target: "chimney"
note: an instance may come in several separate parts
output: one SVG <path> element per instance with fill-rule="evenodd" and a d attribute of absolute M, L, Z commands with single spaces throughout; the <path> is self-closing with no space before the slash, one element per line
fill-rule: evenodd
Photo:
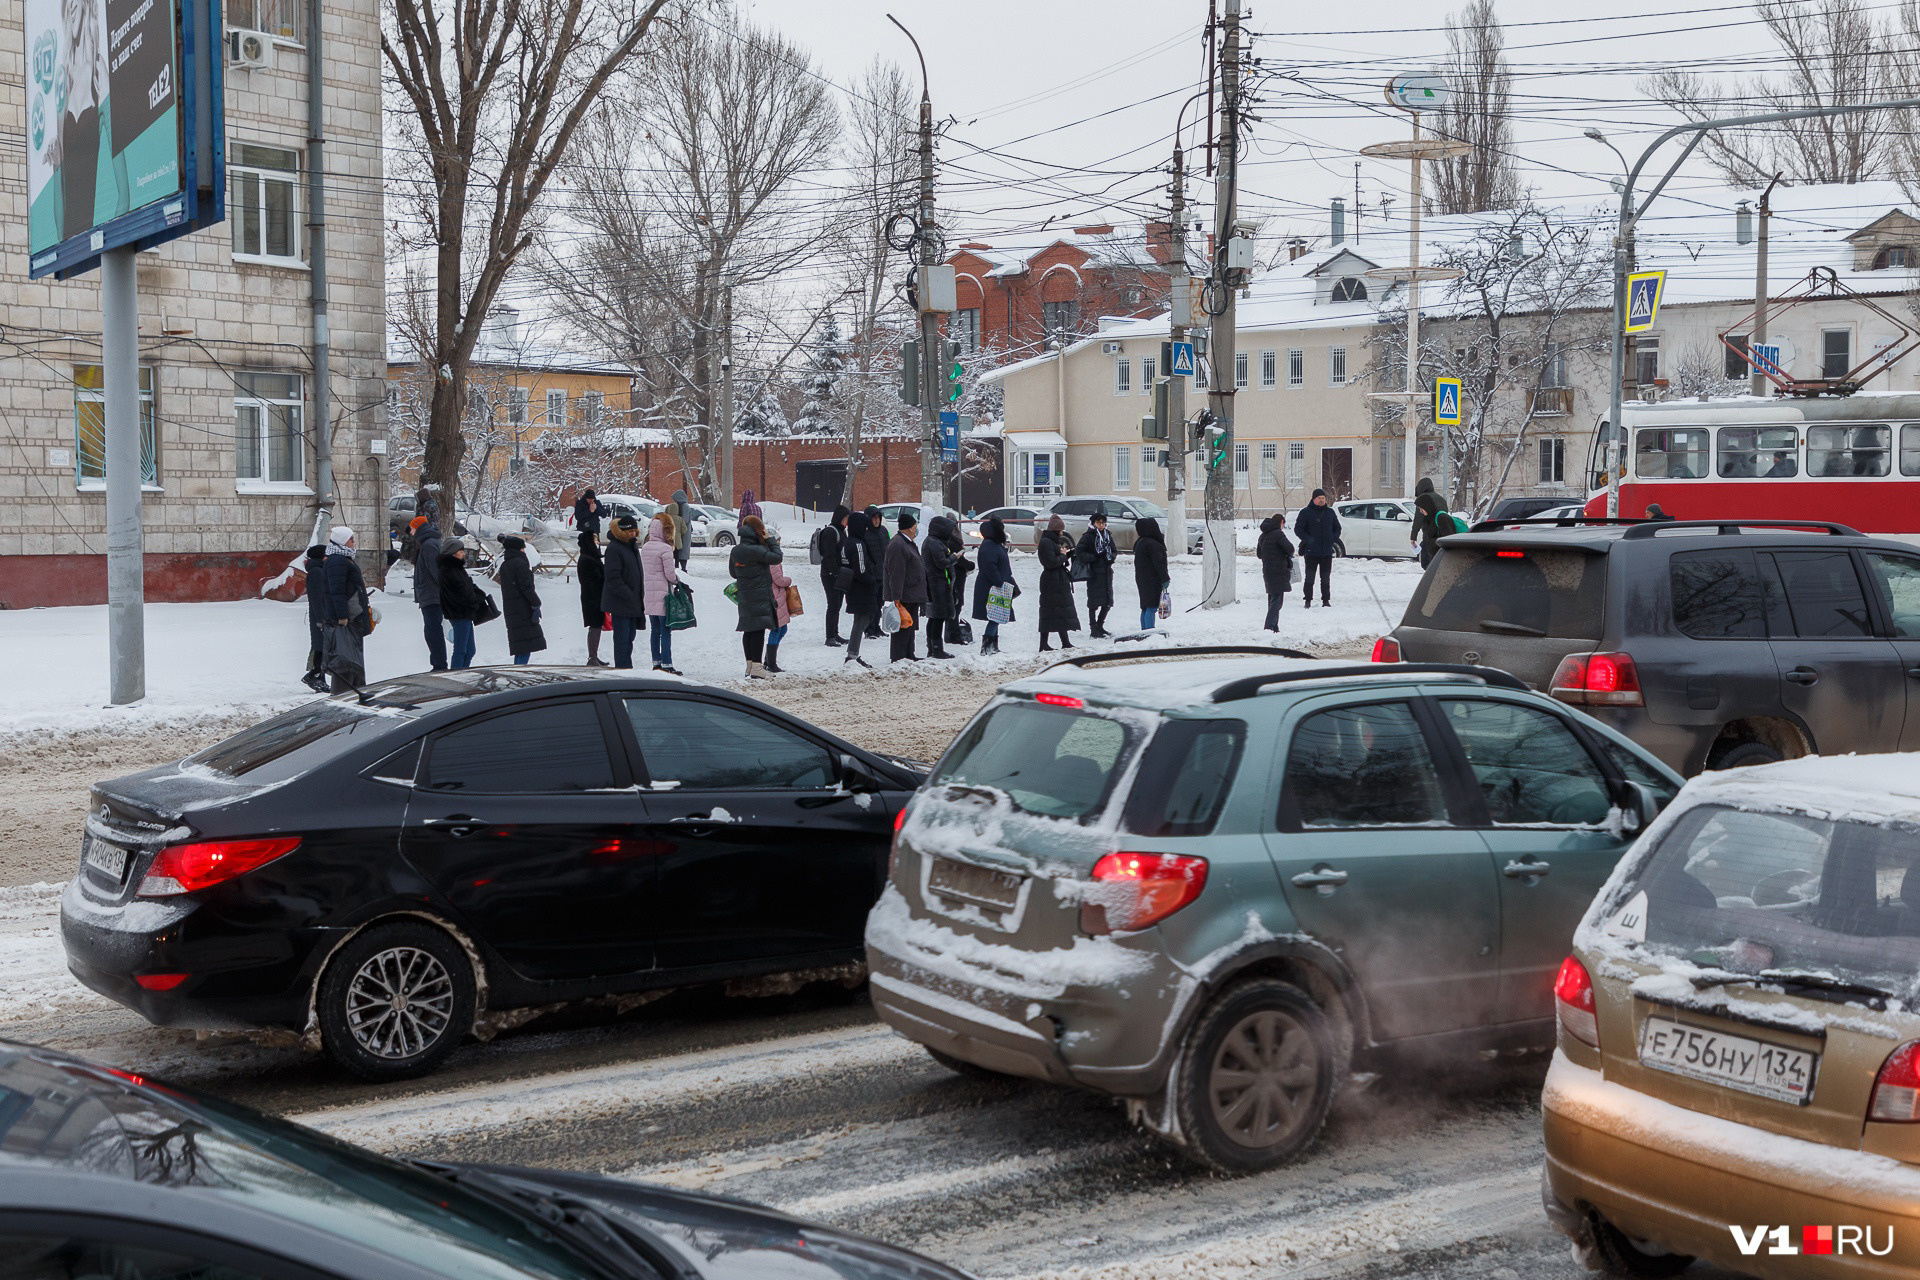
<path fill-rule="evenodd" d="M 1073 228 L 1074 234 L 1086 236 L 1113 234 L 1114 228 L 1111 224 L 1096 224 Z"/>
<path fill-rule="evenodd" d="M 981 251 L 990 250 L 992 246 L 984 242 L 979 242 L 966 242 L 959 245 L 959 249 Z"/>
<path fill-rule="evenodd" d="M 1166 221 L 1147 221 L 1143 228 L 1146 247 L 1150 256 L 1156 261 L 1163 264 L 1171 262 L 1173 258 L 1171 224 Z"/>
<path fill-rule="evenodd" d="M 1331 200 L 1330 217 L 1330 231 L 1329 240 L 1330 246 L 1339 246 L 1344 242 L 1346 233 L 1346 203 L 1344 198 L 1336 197 Z"/>
<path fill-rule="evenodd" d="M 1305 239 L 1298 237 L 1288 238 L 1286 245 L 1288 258 L 1290 262 L 1305 254 L 1307 250 L 1307 245 Z"/>

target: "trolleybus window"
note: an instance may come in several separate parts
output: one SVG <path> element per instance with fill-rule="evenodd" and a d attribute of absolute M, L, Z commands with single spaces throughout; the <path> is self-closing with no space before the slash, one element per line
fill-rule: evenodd
<path fill-rule="evenodd" d="M 1807 431 L 1807 471 L 1809 476 L 1826 477 L 1849 476 L 1884 476 L 1890 473 L 1891 427 L 1881 424 L 1860 424 L 1841 426 L 1808 426 Z"/>
<path fill-rule="evenodd" d="M 1906 424 L 1901 427 L 1901 474 L 1907 476 L 1920 476 L 1920 424 Z"/>
<path fill-rule="evenodd" d="M 1798 438 L 1797 429 L 1792 427 L 1729 427 L 1718 430 L 1718 473 L 1721 477 L 1736 478 L 1745 477 L 1782 478 L 1796 476 L 1798 471 L 1797 452 Z"/>
<path fill-rule="evenodd" d="M 1708 476 L 1708 434 L 1706 429 L 1641 429 L 1636 434 L 1635 474 L 1640 478 L 1693 479 Z"/>

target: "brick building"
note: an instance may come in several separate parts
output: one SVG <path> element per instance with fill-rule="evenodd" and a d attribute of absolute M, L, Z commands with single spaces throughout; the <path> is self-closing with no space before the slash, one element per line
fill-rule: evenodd
<path fill-rule="evenodd" d="M 752 490 L 758 500 L 792 504 L 811 510 L 830 510 L 839 500 L 849 465 L 846 439 L 836 436 L 735 437 L 732 470 L 736 491 Z M 723 495 L 705 492 L 696 480 L 703 452 L 690 440 L 677 447 L 669 431 L 659 428 L 628 428 L 625 433 L 640 474 L 646 478 L 642 495 L 661 501 L 679 488 L 697 499 L 735 508 L 740 494 Z M 920 493 L 920 442 L 917 435 L 864 435 L 854 485 L 855 506 L 917 500 Z M 564 491 L 560 506 L 569 506 L 581 485 Z"/>
<path fill-rule="evenodd" d="M 267 65 L 224 69 L 230 221 L 138 255 L 146 598 L 157 602 L 250 596 L 306 546 L 315 516 L 311 367 L 313 331 L 306 225 L 306 5 L 246 0 L 226 6 L 230 23 L 265 27 L 271 36 Z M 99 603 L 106 599 L 103 409 L 100 372 L 100 288 L 96 273 L 67 282 L 28 279 L 23 0 L 0 0 L 0 129 L 9 158 L 0 177 L 0 537 L 0 608 Z M 344 520 L 366 534 L 386 527 L 369 441 L 382 436 L 385 325 L 379 7 L 324 0 L 332 421 L 329 428 Z"/>
<path fill-rule="evenodd" d="M 1169 223 L 1151 222 L 1123 232 L 1108 224 L 1085 226 L 1032 249 L 998 249 L 980 241 L 963 243 L 945 260 L 957 270 L 957 310 L 948 320 L 947 333 L 969 352 L 988 348 L 1016 359 L 1040 353 L 1055 336 L 1070 340 L 1095 331 L 1101 317 L 1147 317 L 1166 308 L 1168 295 L 1167 265 L 1172 259 Z"/>

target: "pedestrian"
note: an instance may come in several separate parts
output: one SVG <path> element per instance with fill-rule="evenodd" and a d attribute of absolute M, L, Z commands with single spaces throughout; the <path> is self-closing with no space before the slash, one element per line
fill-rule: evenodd
<path fill-rule="evenodd" d="M 742 491 L 738 513 L 739 518 L 743 522 L 749 516 L 763 518 L 762 507 L 755 501 L 754 490 L 748 489 Z"/>
<path fill-rule="evenodd" d="M 547 646 L 541 626 L 541 605 L 524 539 L 514 535 L 500 534 L 497 539 L 503 549 L 502 563 L 495 578 L 501 588 L 502 606 L 506 627 L 508 649 L 514 665 L 529 665 L 533 653 L 545 650 Z"/>
<path fill-rule="evenodd" d="M 988 596 L 1001 587 L 1013 583 L 1009 552 L 1006 548 L 1007 537 L 1003 523 L 998 517 L 990 517 L 981 523 L 982 543 L 978 553 L 978 576 L 974 589 L 971 616 L 983 622 L 981 656 L 998 655 L 999 623 L 991 618 L 988 611 Z"/>
<path fill-rule="evenodd" d="M 577 531 L 598 534 L 603 513 L 603 509 L 593 488 L 586 488 L 574 504 L 574 521 Z"/>
<path fill-rule="evenodd" d="M 605 577 L 604 561 L 594 532 L 584 531 L 578 535 L 579 553 L 576 562 L 576 569 L 583 623 L 587 631 L 587 666 L 604 667 L 609 665 L 599 657 L 599 647 L 607 617 L 601 603 Z"/>
<path fill-rule="evenodd" d="M 465 538 L 457 536 L 444 541 L 438 563 L 441 605 L 451 633 L 452 647 L 450 666 L 453 670 L 470 668 L 476 652 L 475 625 L 491 613 L 491 602 L 470 576 L 466 564 L 469 548 Z"/>
<path fill-rule="evenodd" d="M 1154 628 L 1163 594 L 1171 588 L 1167 547 L 1157 519 L 1145 516 L 1136 522 L 1136 539 L 1134 549 L 1134 572 L 1141 614 L 1141 628 L 1148 631 Z"/>
<path fill-rule="evenodd" d="M 784 670 L 777 663 L 779 648 L 787 635 L 791 620 L 792 600 L 790 594 L 795 585 L 784 571 L 783 566 L 777 563 L 769 566 L 770 583 L 775 610 L 775 627 L 768 633 L 763 666 L 768 673 L 779 674 Z"/>
<path fill-rule="evenodd" d="M 759 515 L 746 515 L 740 522 L 740 540 L 729 553 L 729 571 L 735 583 L 735 599 L 747 677 L 757 679 L 769 678 L 763 663 L 766 633 L 778 625 L 771 570 L 783 560 L 783 552 L 777 537 L 769 533 Z"/>
<path fill-rule="evenodd" d="M 675 519 L 674 543 L 676 566 L 684 570 L 690 562 L 690 517 L 687 495 L 683 489 L 676 489 L 671 496 Z"/>
<path fill-rule="evenodd" d="M 642 564 L 645 612 L 648 619 L 652 670 L 681 674 L 672 666 L 671 633 L 667 625 L 667 602 L 672 587 L 680 581 L 676 563 L 675 519 L 672 506 L 660 508 L 650 522 L 647 537 L 639 550 Z"/>
<path fill-rule="evenodd" d="M 851 512 L 845 505 L 836 505 L 828 523 L 816 535 L 815 543 L 823 588 L 826 596 L 825 643 L 828 647 L 843 647 L 847 641 L 839 635 L 840 616 L 844 600 L 844 592 L 838 584 L 842 562 L 842 549 Z"/>
<path fill-rule="evenodd" d="M 844 596 L 849 618 L 845 662 L 871 667 L 860 655 L 861 646 L 874 626 L 881 606 L 882 560 L 875 552 L 870 519 L 865 511 L 850 513 L 841 547 L 841 568 L 836 580 Z"/>
<path fill-rule="evenodd" d="M 1649 503 L 1646 508 L 1646 519 L 1655 522 L 1672 521 L 1676 518 L 1668 514 L 1656 503 Z"/>
<path fill-rule="evenodd" d="M 1297 549 L 1304 560 L 1303 607 L 1311 607 L 1316 572 L 1319 576 L 1322 607 L 1330 607 L 1330 567 L 1341 533 L 1341 525 L 1337 515 L 1328 504 L 1328 497 L 1324 489 L 1315 489 L 1309 504 L 1301 509 L 1296 518 L 1294 531 L 1299 540 Z"/>
<path fill-rule="evenodd" d="M 947 642 L 951 644 L 971 644 L 971 636 L 963 619 L 966 612 L 968 600 L 966 583 L 974 568 L 973 564 L 966 556 L 966 545 L 957 522 L 949 519 L 947 523 L 947 542 L 955 557 L 953 567 L 952 611 L 947 626 Z"/>
<path fill-rule="evenodd" d="M 1446 529 L 1441 529 L 1441 520 L 1446 514 L 1447 510 L 1430 477 L 1423 477 L 1416 483 L 1415 498 L 1415 535 L 1419 548 L 1419 563 L 1424 568 L 1428 566 L 1437 550 L 1437 540 L 1453 531 L 1450 520 Z"/>
<path fill-rule="evenodd" d="M 1113 603 L 1113 567 L 1117 557 L 1117 550 L 1108 526 L 1108 518 L 1104 512 L 1095 512 L 1090 518 L 1088 529 L 1082 534 L 1075 551 L 1075 558 L 1086 570 L 1087 600 L 1091 638 L 1103 638 L 1110 635 L 1103 625 Z"/>
<path fill-rule="evenodd" d="M 956 616 L 953 582 L 954 567 L 957 560 L 950 541 L 952 522 L 946 515 L 938 515 L 929 521 L 921 552 L 927 599 L 925 614 L 927 657 L 937 659 L 948 659 L 955 656 L 947 651 L 944 643 L 948 625 Z"/>
<path fill-rule="evenodd" d="M 432 671 L 444 671 L 448 665 L 443 613 L 440 602 L 439 562 L 441 551 L 441 537 L 436 525 L 424 517 L 417 516 L 409 523 L 415 551 L 413 595 L 422 617 L 423 632 Z"/>
<path fill-rule="evenodd" d="M 644 628 L 644 573 L 638 550 L 638 523 L 633 516 L 618 516 L 613 522 L 606 551 L 605 574 L 601 602 L 602 609 L 612 620 L 615 669 L 631 669 L 633 665 L 633 647 L 636 634 Z"/>
<path fill-rule="evenodd" d="M 874 561 L 877 573 L 884 574 L 884 548 L 891 538 L 885 527 L 884 517 L 877 505 L 869 504 L 864 510 L 868 520 L 867 536 L 870 546 L 877 542 L 880 551 Z M 866 634 L 866 639 L 877 640 L 884 637 L 878 626 L 878 608 Z"/>
<path fill-rule="evenodd" d="M 1051 516 L 1045 529 L 1035 541 L 1041 566 L 1039 615 L 1040 651 L 1050 651 L 1049 636 L 1059 633 L 1062 649 L 1072 648 L 1070 633 L 1079 630 L 1080 624 L 1072 588 L 1071 569 L 1074 545 L 1065 531 L 1064 521 L 1058 514 Z"/>
<path fill-rule="evenodd" d="M 898 518 L 898 534 L 887 543 L 883 559 L 883 607 L 901 610 L 901 625 L 890 638 L 890 661 L 919 660 L 915 652 L 915 632 L 921 621 L 928 598 L 925 565 L 915 539 L 918 519 L 912 510 L 903 510 Z"/>
<path fill-rule="evenodd" d="M 1295 547 L 1287 535 L 1284 511 L 1278 511 L 1261 522 L 1256 554 L 1261 564 L 1268 607 L 1263 629 L 1278 632 L 1278 616 L 1291 585 L 1291 576 Z"/>
<path fill-rule="evenodd" d="M 323 580 L 326 546 L 322 542 L 307 549 L 304 565 L 310 644 L 306 672 L 301 678 L 303 684 L 317 693 L 326 693 L 328 684 L 325 669 L 325 627 L 328 611 L 326 588 Z"/>
<path fill-rule="evenodd" d="M 364 579 L 355 557 L 356 538 L 353 529 L 341 524 L 330 531 L 320 574 L 325 593 L 324 628 L 324 667 L 332 679 L 332 692 L 339 694 L 365 685 L 363 638 L 372 631 L 372 616 Z"/>

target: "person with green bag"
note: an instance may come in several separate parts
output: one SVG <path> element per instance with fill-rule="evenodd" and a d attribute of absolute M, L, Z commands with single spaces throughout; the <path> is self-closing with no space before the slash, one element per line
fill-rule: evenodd
<path fill-rule="evenodd" d="M 1430 477 L 1421 477 L 1416 485 L 1415 496 L 1416 519 L 1414 532 L 1419 548 L 1419 561 L 1423 569 L 1429 564 L 1437 550 L 1438 538 L 1454 532 L 1447 510 Z"/>
<path fill-rule="evenodd" d="M 642 587 L 649 627 L 649 638 L 653 670 L 681 674 L 672 666 L 671 631 L 668 623 L 669 603 L 673 589 L 680 581 L 675 558 L 676 544 L 675 527 L 677 523 L 671 507 L 662 507 L 651 520 L 646 541 L 639 550 L 643 571 Z"/>

